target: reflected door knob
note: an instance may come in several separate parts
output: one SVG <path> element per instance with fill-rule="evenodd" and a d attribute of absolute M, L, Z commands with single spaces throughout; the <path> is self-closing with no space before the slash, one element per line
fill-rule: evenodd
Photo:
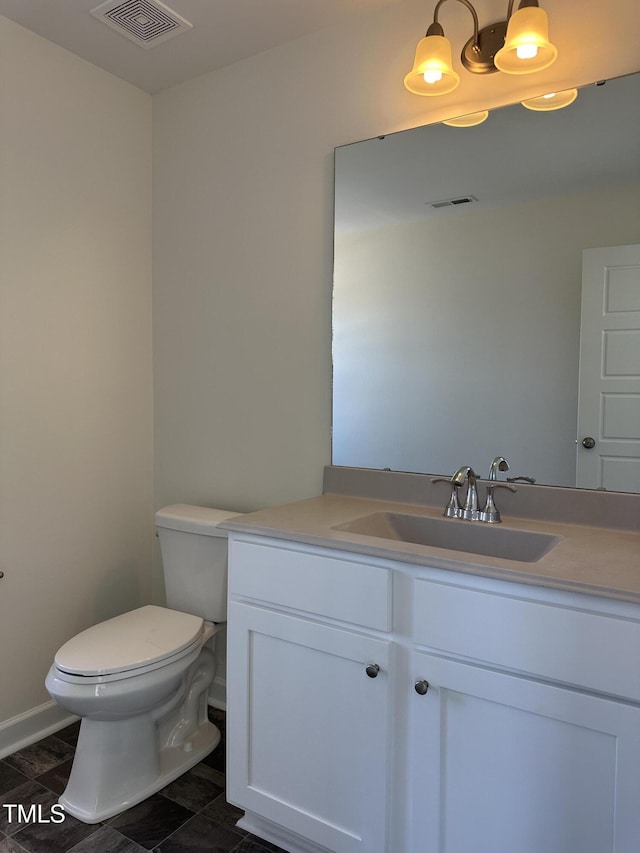
<path fill-rule="evenodd" d="M 376 664 L 370 664 L 366 666 L 365 673 L 371 678 L 376 678 L 380 670 L 380 666 Z"/>
<path fill-rule="evenodd" d="M 589 450 L 594 448 L 596 443 L 593 437 L 588 436 L 584 438 L 583 437 L 582 443 L 581 441 L 583 447 Z"/>

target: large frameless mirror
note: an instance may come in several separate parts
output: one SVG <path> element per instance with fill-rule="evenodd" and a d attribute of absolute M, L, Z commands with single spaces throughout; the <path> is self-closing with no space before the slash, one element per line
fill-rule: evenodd
<path fill-rule="evenodd" d="M 436 124 L 340 147 L 335 152 L 335 247 L 333 327 L 333 463 L 337 465 L 447 474 L 468 463 L 484 477 L 494 456 L 504 455 L 512 466 L 506 476 L 526 476 L 541 484 L 640 491 L 640 261 L 635 262 L 640 236 L 640 74 L 582 88 L 575 102 L 563 110 L 535 113 L 518 104 L 492 112 L 485 123 L 465 129 Z M 595 280 L 599 293 L 589 299 L 623 324 L 609 330 L 589 321 L 591 355 L 586 359 L 601 375 L 581 375 L 581 311 L 584 275 Z M 588 393 L 600 402 L 578 417 Z M 595 447 L 582 446 L 585 438 L 594 438 Z"/>

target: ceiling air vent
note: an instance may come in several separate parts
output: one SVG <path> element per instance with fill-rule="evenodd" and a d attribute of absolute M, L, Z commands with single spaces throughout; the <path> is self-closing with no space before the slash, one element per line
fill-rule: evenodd
<path fill-rule="evenodd" d="M 91 10 L 91 14 L 118 32 L 145 49 L 149 49 L 193 27 L 191 23 L 157 0 L 108 0 Z"/>
<path fill-rule="evenodd" d="M 477 202 L 478 200 L 474 195 L 467 195 L 459 197 L 433 202 L 424 203 L 430 207 L 436 209 L 455 206 Z"/>

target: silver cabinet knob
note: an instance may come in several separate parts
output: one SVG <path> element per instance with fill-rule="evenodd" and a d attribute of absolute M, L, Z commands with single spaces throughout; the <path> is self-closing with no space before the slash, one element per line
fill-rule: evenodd
<path fill-rule="evenodd" d="M 417 680 L 414 686 L 416 692 L 420 695 L 424 695 L 428 692 L 429 684 L 427 680 Z"/>
<path fill-rule="evenodd" d="M 380 670 L 380 666 L 376 664 L 370 664 L 366 666 L 365 673 L 371 678 L 376 678 Z"/>
<path fill-rule="evenodd" d="M 594 448 L 596 443 L 593 437 L 588 436 L 582 439 L 582 446 L 586 449 L 592 449 Z"/>

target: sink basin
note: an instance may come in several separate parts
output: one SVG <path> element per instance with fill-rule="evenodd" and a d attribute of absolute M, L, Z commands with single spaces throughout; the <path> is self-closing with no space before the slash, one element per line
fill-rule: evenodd
<path fill-rule="evenodd" d="M 561 537 L 548 534 L 505 528 L 500 525 L 495 525 L 444 518 L 435 518 L 388 512 L 378 512 L 349 521 L 332 529 L 390 540 L 417 544 L 456 551 L 522 562 L 537 562 L 557 544 Z"/>

